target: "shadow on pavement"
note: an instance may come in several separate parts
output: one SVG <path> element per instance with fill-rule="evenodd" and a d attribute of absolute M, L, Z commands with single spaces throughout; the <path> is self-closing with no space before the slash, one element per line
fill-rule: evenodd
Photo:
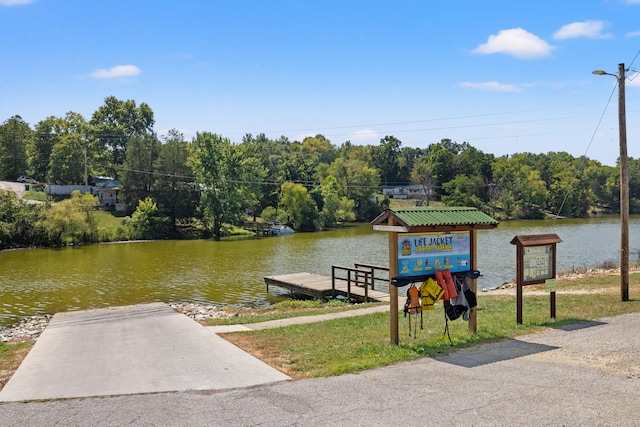
<path fill-rule="evenodd" d="M 526 342 L 517 340 L 508 340 L 494 343 L 486 344 L 474 349 L 462 350 L 454 354 L 439 358 L 434 358 L 438 361 L 463 367 L 471 368 L 526 356 L 538 353 L 557 349 L 558 347 Z"/>

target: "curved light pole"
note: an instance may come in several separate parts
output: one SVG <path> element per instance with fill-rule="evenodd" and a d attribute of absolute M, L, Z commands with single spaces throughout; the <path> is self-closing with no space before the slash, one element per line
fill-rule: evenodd
<path fill-rule="evenodd" d="M 620 264 L 621 284 L 621 301 L 629 301 L 629 187 L 626 130 L 625 86 L 625 71 L 624 62 L 618 65 L 618 75 L 613 74 L 600 70 L 595 70 L 591 73 L 598 75 L 608 75 L 616 77 L 618 84 L 619 143 L 620 147 L 620 156 L 619 160 L 620 168 L 620 199 L 621 233 Z"/>

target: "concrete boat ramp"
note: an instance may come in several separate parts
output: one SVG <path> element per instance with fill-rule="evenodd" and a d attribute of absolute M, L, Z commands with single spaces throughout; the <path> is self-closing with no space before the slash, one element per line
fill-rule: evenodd
<path fill-rule="evenodd" d="M 214 331 L 175 311 L 164 303 L 147 304 L 61 313 L 54 315 L 49 324 L 19 368 L 0 393 L 0 401 L 22 401 L 194 390 L 218 390 L 245 387 L 289 380 L 289 377 L 216 335 Z"/>

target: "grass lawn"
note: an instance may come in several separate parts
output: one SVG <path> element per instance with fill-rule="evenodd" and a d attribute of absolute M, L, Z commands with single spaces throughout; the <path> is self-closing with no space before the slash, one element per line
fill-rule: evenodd
<path fill-rule="evenodd" d="M 26 191 L 24 195 L 23 196 L 24 199 L 33 200 L 42 202 L 46 202 L 47 198 L 47 194 L 43 191 L 38 190 L 34 189 L 29 189 L 31 190 Z"/>
<path fill-rule="evenodd" d="M 436 305 L 436 310 L 423 313 L 424 329 L 418 330 L 417 338 L 410 337 L 408 331 L 408 320 L 401 312 L 399 320 L 400 345 L 390 345 L 390 321 L 389 312 L 267 330 L 224 334 L 225 338 L 294 378 L 304 378 L 355 373 L 368 369 L 420 358 L 444 355 L 461 348 L 515 337 L 547 328 L 556 328 L 568 325 L 631 312 L 640 312 L 640 290 L 630 302 L 620 302 L 619 275 L 600 275 L 577 280 L 558 280 L 557 309 L 557 319 L 549 318 L 549 294 L 540 293 L 540 287 L 526 287 L 524 292 L 523 325 L 516 325 L 516 296 L 488 292 L 478 294 L 478 326 L 476 334 L 468 333 L 468 323 L 460 319 L 449 323 L 452 344 L 443 336 L 445 321 L 441 302 Z M 640 274 L 631 274 L 632 289 L 640 283 Z"/>
<path fill-rule="evenodd" d="M 33 342 L 13 343 L 9 344 L 0 341 L 0 391 L 18 367 L 33 345 Z"/>
<path fill-rule="evenodd" d="M 116 229 L 123 224 L 123 217 L 117 216 L 110 212 L 99 210 L 94 212 L 95 219 L 98 226 L 108 229 Z"/>
<path fill-rule="evenodd" d="M 317 300 L 298 300 L 293 299 L 281 301 L 270 307 L 258 310 L 249 309 L 237 311 L 232 317 L 216 318 L 212 318 L 202 322 L 208 326 L 227 325 L 248 324 L 295 317 L 316 315 L 347 311 L 360 309 L 364 307 L 369 307 L 389 304 L 385 303 L 351 304 L 338 300 L 331 300 L 327 301 Z"/>

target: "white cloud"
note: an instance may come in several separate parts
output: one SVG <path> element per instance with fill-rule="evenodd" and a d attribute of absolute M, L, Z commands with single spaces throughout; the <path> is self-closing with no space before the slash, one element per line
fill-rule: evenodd
<path fill-rule="evenodd" d="M 353 142 L 370 140 L 375 139 L 379 139 L 379 134 L 373 130 L 367 129 L 363 129 L 352 133 L 350 133 L 348 139 Z"/>
<path fill-rule="evenodd" d="M 491 91 L 504 92 L 520 92 L 521 90 L 520 88 L 514 85 L 508 84 L 502 84 L 493 80 L 488 82 L 463 82 L 459 84 L 460 86 L 483 90 Z"/>
<path fill-rule="evenodd" d="M 320 133 L 322 132 L 316 132 L 314 133 L 304 133 L 296 135 L 293 137 L 293 141 L 298 141 L 300 142 L 304 140 L 305 138 L 310 137 L 314 137 Z"/>
<path fill-rule="evenodd" d="M 627 77 L 627 79 L 625 83 L 625 86 L 638 87 L 640 87 L 640 73 L 638 72 L 637 72 L 632 75 Z"/>
<path fill-rule="evenodd" d="M 626 0 L 626 3 L 629 4 L 640 4 L 640 0 Z"/>
<path fill-rule="evenodd" d="M 583 37 L 595 39 L 602 38 L 610 38 L 611 35 L 602 33 L 605 23 L 602 21 L 586 21 L 582 22 L 576 22 L 562 26 L 553 36 L 553 39 L 560 40 Z"/>
<path fill-rule="evenodd" d="M 551 46 L 545 41 L 521 28 L 513 28 L 515 29 L 502 30 L 496 35 L 489 36 L 487 42 L 478 46 L 473 52 L 480 54 L 485 54 L 502 53 L 525 59 L 544 57 L 548 56 L 555 47 Z"/>
<path fill-rule="evenodd" d="M 629 32 L 625 35 L 628 37 L 636 37 L 640 36 L 640 30 L 638 31 Z M 639 4 L 640 2 L 640 0 L 639 0 Z"/>
<path fill-rule="evenodd" d="M 120 65 L 105 69 L 99 69 L 92 72 L 89 76 L 96 78 L 102 78 L 107 79 L 112 78 L 127 77 L 134 76 L 139 74 L 143 71 L 136 66 L 132 65 Z"/>
<path fill-rule="evenodd" d="M 36 0 L 0 0 L 0 5 L 5 6 L 11 6 L 24 5 L 29 4 L 34 2 Z"/>

